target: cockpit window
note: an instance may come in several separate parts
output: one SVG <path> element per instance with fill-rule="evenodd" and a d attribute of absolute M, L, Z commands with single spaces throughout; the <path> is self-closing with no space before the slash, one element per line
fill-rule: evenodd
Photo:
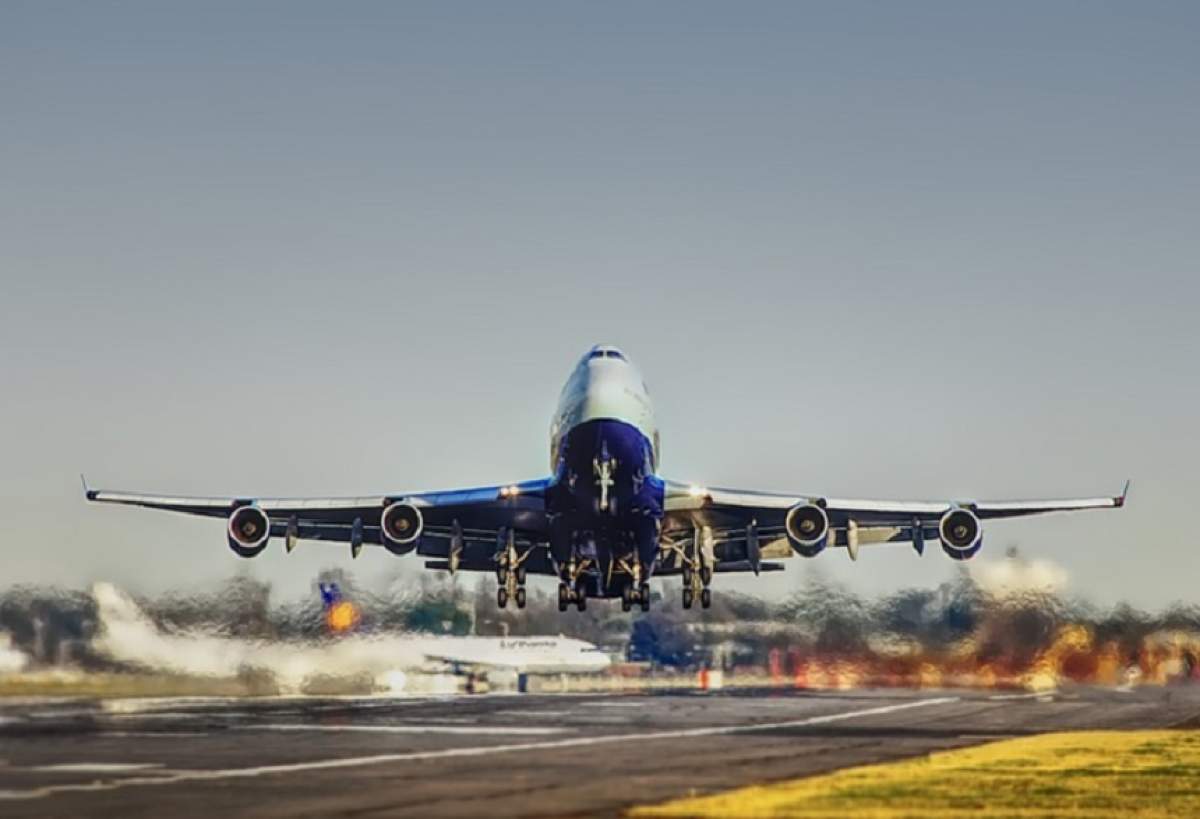
<path fill-rule="evenodd" d="M 623 361 L 627 361 L 626 357 L 619 351 L 614 349 L 600 348 L 591 351 L 588 355 L 586 360 L 602 358 L 610 358 Z"/>
<path fill-rule="evenodd" d="M 588 356 L 588 360 L 596 359 L 605 357 L 605 350 L 593 350 Z"/>
<path fill-rule="evenodd" d="M 625 356 L 620 352 L 616 350 L 608 350 L 607 353 L 607 357 L 616 359 L 624 361 L 626 360 Z"/>

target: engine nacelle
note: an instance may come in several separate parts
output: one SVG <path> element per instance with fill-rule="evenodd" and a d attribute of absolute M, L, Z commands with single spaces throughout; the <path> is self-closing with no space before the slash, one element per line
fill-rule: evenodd
<path fill-rule="evenodd" d="M 423 530 L 423 517 L 418 507 L 406 502 L 394 502 L 385 507 L 381 514 L 380 523 L 381 539 L 382 545 L 394 554 L 403 555 L 413 551 Z"/>
<path fill-rule="evenodd" d="M 790 544 L 796 553 L 805 557 L 814 557 L 826 547 L 829 534 L 829 519 L 823 507 L 813 502 L 804 502 L 790 508 L 785 519 L 785 527 Z"/>
<path fill-rule="evenodd" d="M 979 518 L 969 509 L 958 507 L 947 511 L 939 521 L 938 532 L 944 552 L 950 557 L 957 560 L 965 560 L 974 556 L 982 546 L 982 524 Z"/>
<path fill-rule="evenodd" d="M 248 558 L 256 556 L 264 550 L 270 535 L 271 524 L 268 515 L 257 506 L 245 505 L 234 510 L 228 519 L 227 532 L 228 544 L 235 553 L 242 557 Z"/>

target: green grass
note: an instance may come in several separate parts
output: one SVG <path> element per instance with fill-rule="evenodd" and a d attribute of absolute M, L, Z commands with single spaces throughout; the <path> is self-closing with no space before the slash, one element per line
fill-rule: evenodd
<path fill-rule="evenodd" d="M 847 769 L 822 776 L 748 788 L 635 809 L 631 814 L 638 817 L 796 817 L 811 819 L 853 816 L 880 819 L 907 819 L 911 817 L 1009 817 L 1125 819 L 1129 817 L 1167 817 L 1200 816 L 1200 730 L 1127 732 L 1103 731 L 1051 734 L 1005 741 L 898 762 Z"/>

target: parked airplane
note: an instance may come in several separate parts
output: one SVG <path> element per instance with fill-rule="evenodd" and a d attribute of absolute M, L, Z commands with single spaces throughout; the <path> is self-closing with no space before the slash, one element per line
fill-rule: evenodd
<path fill-rule="evenodd" d="M 350 498 L 178 497 L 84 488 L 88 500 L 227 518 L 227 543 L 237 555 L 250 558 L 262 552 L 271 536 L 282 536 L 289 553 L 300 539 L 346 542 L 356 557 L 365 543 L 379 544 L 396 555 L 424 555 L 427 569 L 496 572 L 498 605 L 504 608 L 510 599 L 525 607 L 527 574 L 557 576 L 559 611 L 574 605 L 582 612 L 589 597 L 621 598 L 623 608 L 649 608 L 651 575 L 682 575 L 682 606 L 710 606 L 713 573 L 776 571 L 783 566 L 763 559 L 798 554 L 812 558 L 829 546 L 844 547 L 855 560 L 863 543 L 908 542 L 920 554 L 928 541 L 937 540 L 952 559 L 969 559 L 981 549 L 984 520 L 1054 512 L 1123 506 L 1129 485 L 1118 497 L 998 502 L 861 500 L 711 488 L 665 480 L 659 476 L 660 439 L 647 389 L 635 366 L 614 346 L 595 346 L 581 359 L 566 382 L 550 431 L 550 477 L 500 486 L 433 492 L 397 492 Z"/>
<path fill-rule="evenodd" d="M 300 690 L 307 680 L 326 675 L 350 676 L 364 674 L 383 679 L 399 671 L 503 671 L 533 674 L 585 673 L 602 671 L 612 663 L 606 652 L 585 641 L 562 637 L 462 637 L 415 634 L 352 634 L 320 641 L 261 641 L 192 630 L 181 632 L 161 630 L 128 595 L 109 583 L 97 583 L 93 588 L 100 626 L 92 648 L 111 659 L 169 673 L 214 677 L 235 676 L 247 669 L 261 669 L 271 673 L 279 684 L 287 690 Z"/>

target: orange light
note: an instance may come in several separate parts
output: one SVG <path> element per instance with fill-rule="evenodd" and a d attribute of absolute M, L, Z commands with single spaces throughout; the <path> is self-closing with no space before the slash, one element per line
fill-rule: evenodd
<path fill-rule="evenodd" d="M 339 601 L 331 606 L 326 615 L 327 626 L 333 633 L 342 633 L 351 630 L 357 626 L 360 620 L 360 613 L 355 605 L 347 601 Z"/>

